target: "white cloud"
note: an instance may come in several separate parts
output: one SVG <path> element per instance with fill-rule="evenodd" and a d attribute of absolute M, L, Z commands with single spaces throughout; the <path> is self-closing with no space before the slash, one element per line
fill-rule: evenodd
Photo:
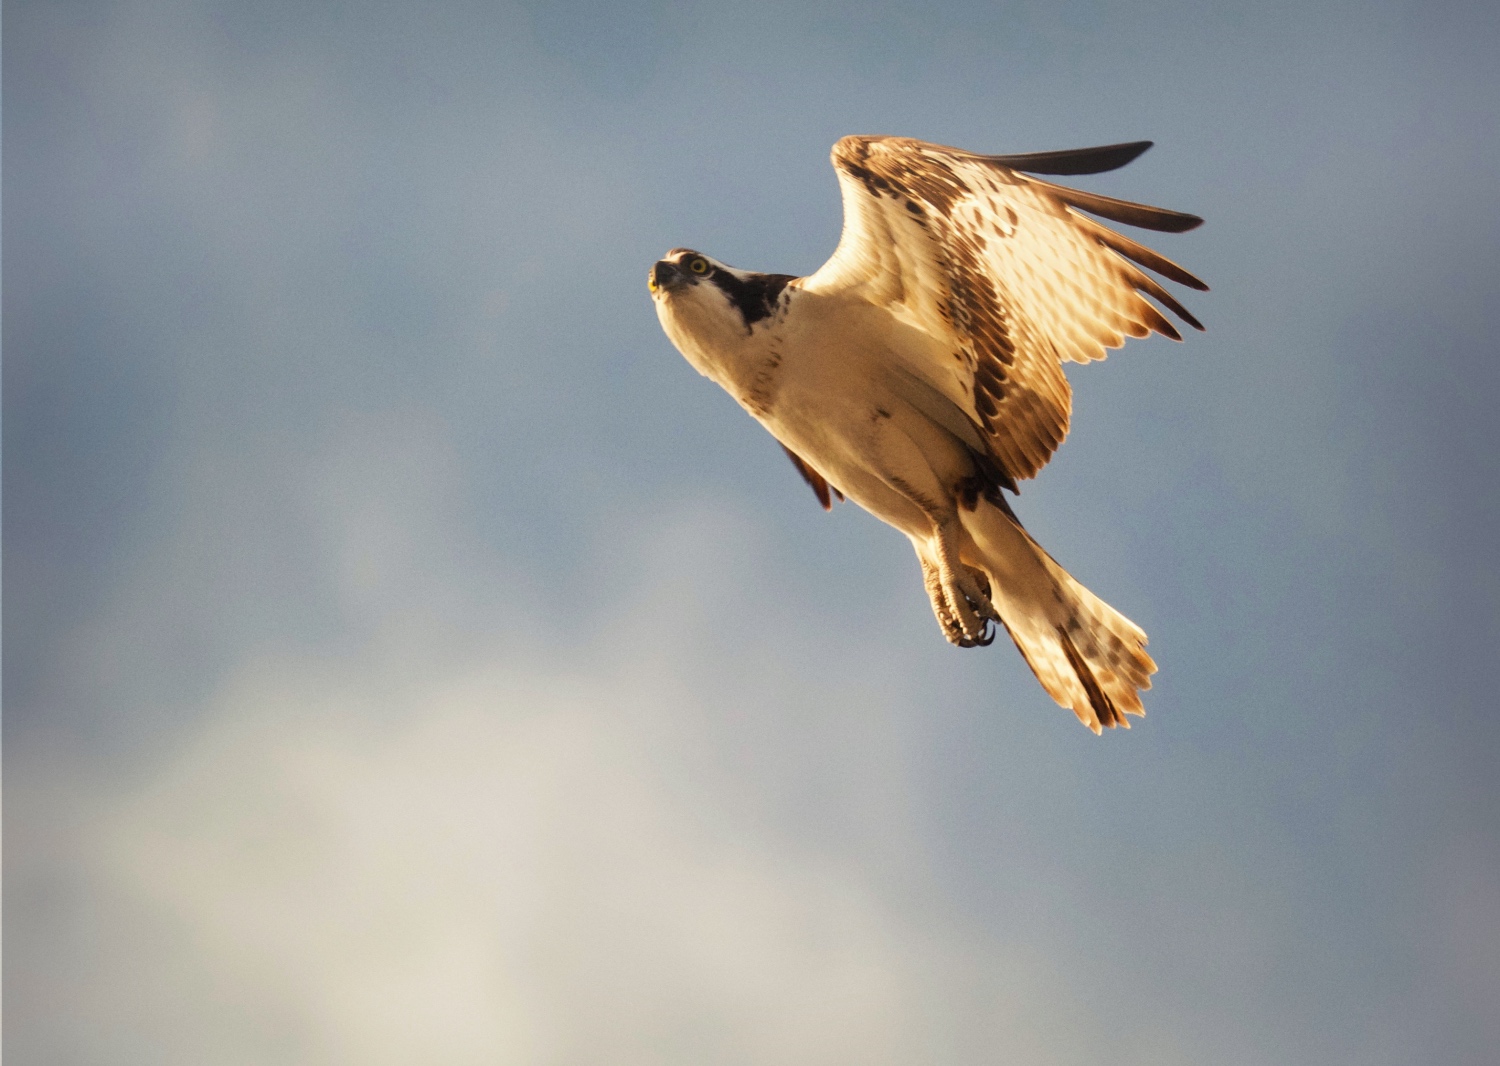
<path fill-rule="evenodd" d="M 331 650 L 244 642 L 233 619 L 211 621 L 241 654 L 172 742 L 129 771 L 70 752 L 27 751 L 9 785 L 27 832 L 11 842 L 13 884 L 29 921 L 14 961 L 30 978 L 17 1006 L 21 1049 L 46 1058 L 164 1063 L 802 1063 L 980 1061 L 1000 1047 L 1056 1062 L 1079 1037 L 1060 1012 L 1056 975 L 1034 956 L 970 942 L 960 920 L 940 912 L 920 829 L 922 792 L 912 777 L 900 665 L 862 648 L 858 632 L 825 635 L 811 664 L 797 659 L 797 605 L 769 608 L 750 587 L 764 548 L 752 519 L 710 504 L 616 527 L 610 549 L 640 583 L 582 607 L 576 642 L 524 636 L 549 631 L 508 587 L 504 560 L 465 533 L 458 480 L 438 425 L 403 419 L 350 421 L 290 479 L 276 524 L 288 561 L 278 583 L 323 583 L 355 641 Z M 165 626 L 186 624 L 170 575 L 181 574 L 183 552 L 226 521 L 259 543 L 263 510 L 251 505 L 226 518 L 195 511 L 195 527 L 118 587 L 115 603 L 74 647 L 82 688 L 95 700 L 153 690 L 117 651 Z M 704 642 L 727 602 L 753 615 L 728 650 Z M 230 587 L 253 588 L 253 575 L 230 575 Z"/>
<path fill-rule="evenodd" d="M 920 946 L 895 922 L 856 873 L 814 855 L 799 854 L 715 809 L 714 795 L 670 793 L 646 743 L 630 729 L 633 702 L 670 714 L 661 693 L 621 687 L 618 680 L 556 677 L 495 664 L 416 690 L 391 689 L 380 677 L 331 679 L 268 664 L 250 672 L 225 693 L 205 729 L 166 769 L 95 827 L 104 874 L 183 924 L 192 966 L 149 964 L 155 974 L 202 968 L 268 1017 L 282 1016 L 299 1062 L 678 1062 L 880 1062 L 904 1058 L 921 1007 Z"/>

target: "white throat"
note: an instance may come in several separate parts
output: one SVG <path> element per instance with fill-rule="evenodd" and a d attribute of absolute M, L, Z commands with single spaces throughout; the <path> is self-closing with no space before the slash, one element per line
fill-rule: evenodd
<path fill-rule="evenodd" d="M 700 283 L 655 293 L 654 300 L 659 320 L 668 337 L 693 367 L 720 385 L 745 404 L 764 376 L 765 364 L 774 357 L 776 331 L 771 318 L 757 323 L 754 328 L 747 326 L 741 313 L 721 290 L 711 283 Z"/>

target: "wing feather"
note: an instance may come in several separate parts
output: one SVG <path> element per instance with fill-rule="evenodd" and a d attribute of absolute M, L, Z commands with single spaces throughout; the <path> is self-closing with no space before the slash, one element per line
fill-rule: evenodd
<path fill-rule="evenodd" d="M 1123 235 L 1080 214 L 1078 221 L 1081 227 L 1101 243 L 1134 262 L 1176 282 L 1199 291 L 1209 291 L 1208 285 L 1173 261 Z"/>
<path fill-rule="evenodd" d="M 1157 231 L 1178 233 L 1194 229 L 1203 223 L 1203 219 L 1197 216 L 1113 198 L 1056 185 L 1036 179 L 1027 179 L 1034 185 L 1044 187 L 1068 205 L 1117 222 Z"/>
<path fill-rule="evenodd" d="M 1152 141 L 1140 141 L 1089 148 L 1037 153 L 983 156 L 984 159 L 1012 170 L 1035 174 L 1062 175 L 1080 175 L 1106 172 L 1123 167 L 1137 158 L 1152 146 Z"/>
<path fill-rule="evenodd" d="M 934 388 L 982 431 L 984 445 L 1004 476 L 1000 484 L 1033 476 L 1047 461 L 1068 432 L 1072 396 L 1061 363 L 1097 360 L 1126 339 L 1156 332 L 1180 341 L 1180 334 L 1147 295 L 1197 329 L 1204 327 L 1142 267 L 1195 289 L 1207 287 L 1182 267 L 1079 212 L 1156 230 L 1181 232 L 1201 224 L 1199 217 L 1068 189 L 1021 173 L 1082 174 L 1121 167 L 1149 147 L 1148 142 L 1030 155 L 984 156 L 904 138 L 845 137 L 832 149 L 845 209 L 844 232 L 832 259 L 802 284 L 812 291 L 851 293 L 890 310 L 899 320 L 937 341 L 929 350 L 903 354 L 905 370 Z"/>
<path fill-rule="evenodd" d="M 832 486 L 797 454 L 783 444 L 782 447 L 794 466 L 814 492 L 822 507 L 826 512 L 832 509 L 832 497 L 836 497 L 840 502 L 844 501 L 844 494 L 837 488 Z"/>

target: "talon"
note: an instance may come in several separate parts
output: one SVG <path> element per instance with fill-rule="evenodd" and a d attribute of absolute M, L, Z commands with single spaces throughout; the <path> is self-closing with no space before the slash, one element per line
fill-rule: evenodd
<path fill-rule="evenodd" d="M 960 585 L 960 590 L 975 614 L 988 623 L 998 623 L 1000 618 L 991 600 L 991 589 L 988 577 L 983 571 L 972 568 L 965 568 L 975 587 L 971 590 Z"/>
<path fill-rule="evenodd" d="M 960 631 L 949 635 L 950 641 L 958 646 L 963 648 L 988 647 L 994 642 L 998 629 L 995 624 L 986 619 L 979 635 L 972 636 Z"/>
<path fill-rule="evenodd" d="M 962 566 L 945 577 L 943 571 L 923 558 L 923 575 L 935 612 L 948 642 L 962 648 L 985 647 L 994 642 L 1000 619 L 990 599 L 990 582 L 987 574 L 978 569 Z"/>
<path fill-rule="evenodd" d="M 940 619 L 945 638 L 951 643 L 960 648 L 969 648 L 986 646 L 993 641 L 993 635 L 987 632 L 977 637 L 969 635 L 964 629 L 961 623 L 950 615 L 945 613 Z M 990 628 L 986 622 L 986 631 Z"/>

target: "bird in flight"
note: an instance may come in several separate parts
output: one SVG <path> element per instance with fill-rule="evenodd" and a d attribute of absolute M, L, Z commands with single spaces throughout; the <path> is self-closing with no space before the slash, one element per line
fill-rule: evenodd
<path fill-rule="evenodd" d="M 691 365 L 724 388 L 779 441 L 826 511 L 846 497 L 908 536 L 915 548 L 928 597 L 946 639 L 962 647 L 987 646 L 1003 626 L 1046 691 L 1096 733 L 1144 713 L 1140 697 L 1156 667 L 1145 649 L 1146 633 L 1067 574 L 1026 532 L 1002 492 L 1039 473 L 1068 432 L 1072 394 L 1061 364 L 1099 359 L 1129 336 L 1182 336 L 1148 296 L 1196 329 L 1204 328 L 1147 270 L 1197 290 L 1208 287 L 1183 268 L 1095 219 L 1174 233 L 1198 227 L 1201 218 L 1067 188 L 1033 176 L 1095 174 L 1124 166 L 1150 147 L 1151 141 L 1025 155 L 983 155 L 906 138 L 850 135 L 831 150 L 843 200 L 844 226 L 833 258 L 807 277 L 739 270 L 692 249 L 674 248 L 650 270 L 649 286 L 661 325 Z"/>

